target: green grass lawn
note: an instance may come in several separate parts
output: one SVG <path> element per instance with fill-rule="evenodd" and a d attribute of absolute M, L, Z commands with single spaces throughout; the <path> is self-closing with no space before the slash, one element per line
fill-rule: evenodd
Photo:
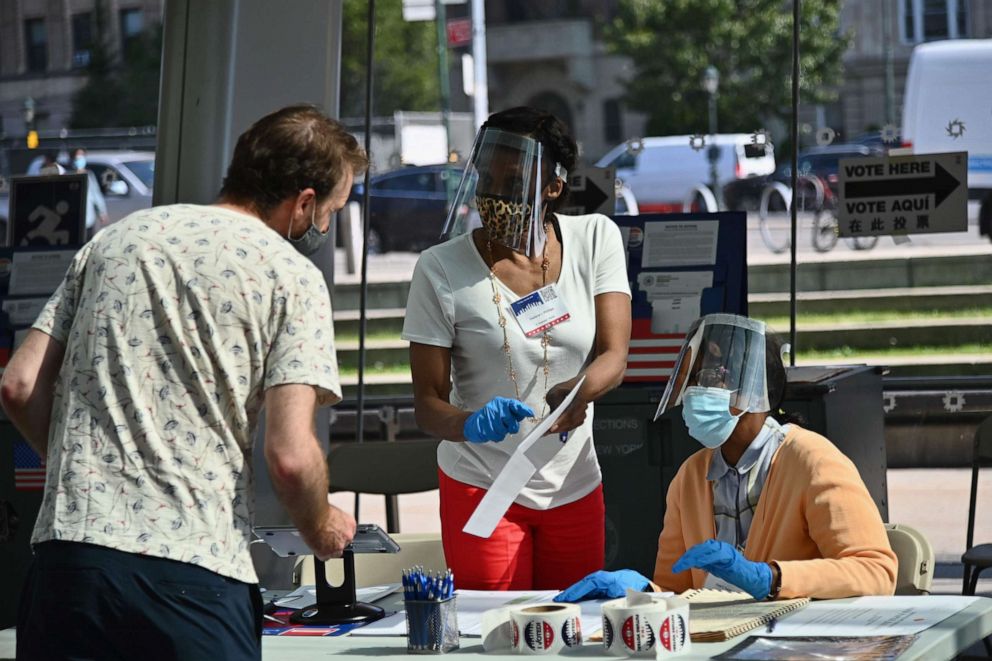
<path fill-rule="evenodd" d="M 937 355 L 950 357 L 961 354 L 981 354 L 988 355 L 992 354 L 992 345 L 975 343 L 962 345 L 952 346 L 931 347 L 927 346 L 903 347 L 873 350 L 860 350 L 846 346 L 828 350 L 803 351 L 797 352 L 797 359 L 804 361 L 814 361 L 820 359 L 832 359 L 852 357 L 869 358 L 904 357 Z"/>
<path fill-rule="evenodd" d="M 797 313 L 797 324 L 800 328 L 804 325 L 867 323 L 897 321 L 931 321 L 939 319 L 988 318 L 992 321 L 992 308 L 986 307 L 979 307 L 945 311 L 935 310 L 909 311 L 888 310 L 868 311 L 854 311 L 842 314 L 803 314 L 801 301 Z M 789 316 L 777 316 L 760 318 L 779 332 L 786 332 L 789 327 Z"/>

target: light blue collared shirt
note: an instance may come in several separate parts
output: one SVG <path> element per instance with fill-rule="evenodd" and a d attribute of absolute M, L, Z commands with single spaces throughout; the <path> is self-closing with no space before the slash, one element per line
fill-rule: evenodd
<path fill-rule="evenodd" d="M 728 465 L 719 449 L 714 450 L 706 478 L 712 483 L 714 515 L 716 524 L 717 539 L 743 550 L 746 543 L 754 513 L 769 470 L 772 458 L 786 435 L 789 425 L 784 427 L 769 415 L 757 436 L 747 448 L 735 466 Z"/>

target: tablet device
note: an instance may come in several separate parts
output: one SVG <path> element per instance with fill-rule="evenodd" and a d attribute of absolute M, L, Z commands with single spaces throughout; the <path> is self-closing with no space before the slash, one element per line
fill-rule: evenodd
<path fill-rule="evenodd" d="M 279 557 L 289 557 L 299 555 L 312 555 L 312 551 L 303 540 L 298 530 L 291 526 L 260 526 L 252 529 L 256 536 L 270 546 Z M 345 548 L 356 553 L 397 553 L 401 547 L 384 531 L 376 524 L 358 524 L 353 541 Z"/>

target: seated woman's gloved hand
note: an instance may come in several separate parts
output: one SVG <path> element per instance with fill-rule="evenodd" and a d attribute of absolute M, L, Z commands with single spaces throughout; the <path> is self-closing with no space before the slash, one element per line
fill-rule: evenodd
<path fill-rule="evenodd" d="M 649 580 L 634 570 L 605 571 L 601 570 L 590 574 L 554 597 L 554 602 L 576 602 L 588 599 L 607 598 L 617 598 L 625 596 L 627 588 L 642 592 L 650 584 Z"/>
<path fill-rule="evenodd" d="M 672 572 L 677 573 L 692 568 L 699 568 L 721 579 L 738 587 L 758 600 L 765 599 L 771 591 L 773 576 L 771 566 L 766 563 L 749 561 L 731 545 L 717 540 L 709 540 L 694 546 L 685 552 L 673 565 Z"/>
<path fill-rule="evenodd" d="M 463 436 L 468 442 L 478 443 L 490 441 L 502 441 L 506 435 L 517 433 L 519 429 L 519 422 L 524 419 L 535 415 L 531 408 L 518 400 L 504 397 L 495 397 L 480 409 L 471 414 L 464 424 L 463 429 Z"/>

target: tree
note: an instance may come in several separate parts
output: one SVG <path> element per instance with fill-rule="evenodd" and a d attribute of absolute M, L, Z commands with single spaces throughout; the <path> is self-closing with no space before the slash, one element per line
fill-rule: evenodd
<path fill-rule="evenodd" d="M 792 2 L 783 0 L 620 0 L 617 15 L 603 35 L 611 51 L 632 58 L 637 72 L 628 83 L 626 100 L 631 108 L 649 114 L 647 131 L 650 136 L 708 132 L 708 97 L 701 84 L 705 69 L 712 64 L 719 70 L 718 115 L 720 132 L 751 132 L 773 120 L 786 118 L 791 114 Z M 839 33 L 840 0 L 803 0 L 800 27 L 800 97 L 804 105 L 832 101 L 842 72 L 841 58 L 848 45 L 847 36 Z"/>
<path fill-rule="evenodd" d="M 407 22 L 402 19 L 401 0 L 377 1 L 375 45 L 373 76 L 373 114 L 377 116 L 391 115 L 396 110 L 427 111 L 440 109 L 436 25 L 432 21 Z M 356 117 L 364 114 L 366 77 L 365 72 L 367 45 L 367 1 L 363 0 L 345 0 L 343 7 L 341 77 L 341 117 Z"/>
<path fill-rule="evenodd" d="M 101 1 L 94 5 L 95 38 L 91 50 L 86 83 L 74 94 L 70 127 L 77 128 L 118 127 L 156 125 L 157 119 L 162 45 L 162 26 L 157 24 L 147 29 L 132 42 L 116 64 L 106 41 L 106 19 Z"/>

